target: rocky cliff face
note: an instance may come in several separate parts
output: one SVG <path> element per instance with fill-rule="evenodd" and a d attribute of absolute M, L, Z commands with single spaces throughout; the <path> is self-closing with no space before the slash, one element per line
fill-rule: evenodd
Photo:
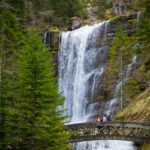
<path fill-rule="evenodd" d="M 57 67 L 58 57 L 59 43 L 59 35 L 60 33 L 59 32 L 51 31 L 46 31 L 43 36 L 44 37 L 43 42 L 44 44 L 48 45 L 49 48 L 52 53 L 52 62 L 50 62 L 56 64 L 55 68 L 54 72 L 55 70 L 56 76 L 57 74 L 57 69 L 58 71 Z"/>
<path fill-rule="evenodd" d="M 136 32 L 136 30 L 134 26 L 128 21 L 136 18 L 136 14 L 132 14 L 134 15 L 126 16 L 127 15 L 121 16 L 119 17 L 114 20 L 110 20 L 110 21 L 107 25 L 107 29 L 101 32 L 98 37 L 96 42 L 94 44 L 95 47 L 104 47 L 104 48 L 99 55 L 96 60 L 98 63 L 105 64 L 108 57 L 109 48 L 112 40 L 116 32 L 116 31 L 120 25 L 123 25 L 127 31 L 127 32 L 130 36 L 131 34 Z M 95 93 L 94 100 L 103 101 L 107 101 L 109 97 L 106 95 L 107 93 L 104 89 L 105 83 L 106 81 L 103 80 L 101 85 L 100 83 L 99 86 L 95 89 Z M 116 81 L 114 81 L 114 85 L 111 87 L 115 87 L 116 83 Z M 87 46 L 92 46 L 92 42 L 91 43 Z M 110 97 L 112 94 L 113 93 L 110 93 Z M 100 90 L 101 92 L 101 93 L 99 92 Z M 101 59 L 101 63 L 100 61 Z M 92 38 L 91 40 L 92 41 Z"/>
<path fill-rule="evenodd" d="M 45 43 L 43 44 L 48 44 L 48 46 L 49 46 L 51 50 L 56 51 L 58 51 L 59 47 L 59 35 L 60 33 L 59 32 L 51 31 L 46 31 L 44 36 L 46 37 L 44 37 Z"/>
<path fill-rule="evenodd" d="M 101 31 L 97 33 L 97 31 L 95 34 L 97 37 L 96 41 L 93 33 L 89 40 L 92 42 L 89 42 L 86 49 L 90 49 L 89 50 L 93 47 L 97 50 L 103 48 L 93 61 L 91 60 L 87 59 L 83 60 L 85 61 L 85 71 L 89 72 L 88 71 L 88 64 L 90 64 L 90 61 L 92 61 L 91 63 L 95 66 L 92 66 L 96 68 L 100 65 L 98 64 L 106 64 L 106 61 L 108 57 L 108 53 L 110 45 L 110 44 L 119 25 L 123 25 L 127 30 L 127 32 L 129 35 L 135 32 L 136 32 L 136 30 L 132 24 L 132 23 L 129 22 L 129 20 L 134 19 L 136 19 L 136 14 L 133 14 L 129 16 L 126 15 L 120 16 L 107 22 L 107 23 L 105 26 L 104 30 Z M 93 95 L 91 100 L 90 90 L 89 92 L 88 98 L 88 100 L 89 104 L 93 103 L 98 102 L 98 103 L 95 108 L 96 110 L 95 115 L 89 117 L 93 120 L 95 120 L 100 113 L 100 109 L 104 103 L 105 102 L 110 99 L 106 96 L 106 92 L 104 89 L 104 84 L 103 77 L 96 79 L 96 83 L 97 82 L 102 84 L 97 84 L 97 85 L 94 89 Z M 48 44 L 50 48 L 54 53 L 53 57 L 53 62 L 57 63 L 57 56 L 59 41 L 59 33 L 57 32 L 46 32 L 45 35 L 45 44 Z M 93 78 L 92 75 L 87 84 L 89 85 L 93 83 L 94 81 L 94 76 Z M 116 81 L 114 81 L 114 83 L 113 87 L 117 86 L 116 85 Z M 112 94 L 109 95 L 111 95 L 110 97 L 111 99 Z M 111 93 L 113 92 L 111 91 L 110 91 Z M 57 69 L 56 67 L 56 69 L 55 72 Z M 94 42 L 93 40 L 94 38 Z"/>
<path fill-rule="evenodd" d="M 91 121 L 95 121 L 98 115 L 102 114 L 107 111 L 104 110 L 106 110 L 112 114 L 115 114 L 120 108 L 120 103 L 115 99 L 114 98 L 114 94 L 117 89 L 115 89 L 120 87 L 119 86 L 119 84 L 117 85 L 118 81 L 119 81 L 118 78 L 114 79 L 111 91 L 106 90 L 109 88 L 104 88 L 107 81 L 106 79 L 105 81 L 105 77 L 104 75 L 101 82 L 102 83 L 98 85 L 94 92 L 94 99 L 90 100 L 93 101 L 93 100 L 97 102 L 98 102 L 97 108 L 96 108 L 97 110 L 94 116 L 91 116 Z M 101 53 L 98 58 L 98 60 L 103 60 L 103 63 L 106 63 L 106 59 L 108 58 L 108 53 L 105 53 L 106 51 L 109 52 L 110 43 L 111 43 L 115 33 L 117 29 L 120 25 L 123 25 L 125 27 L 128 34 L 130 36 L 131 34 L 136 32 L 136 28 L 134 27 L 132 23 L 129 22 L 129 20 L 136 19 L 136 14 L 134 14 L 127 16 L 128 15 L 123 15 L 118 17 L 114 20 L 111 20 L 107 27 L 107 33 L 105 33 L 105 31 L 100 35 L 99 36 L 96 45 L 97 47 L 101 47 L 104 45 L 106 46 L 104 50 L 104 53 Z M 132 71 L 136 71 L 136 69 L 141 65 L 133 65 Z M 102 38 L 103 36 L 102 34 L 107 34 L 104 36 L 106 37 Z M 127 70 L 127 68 L 123 68 L 125 69 L 124 72 L 128 71 Z M 106 101 L 111 100 L 113 101 L 108 102 Z M 109 111 L 108 111 L 109 109 L 113 109 Z M 103 58 L 105 59 L 101 59 L 101 57 Z M 116 85 L 118 86 L 119 87 L 116 87 Z M 108 108 L 109 107 L 111 108 Z"/>
<path fill-rule="evenodd" d="M 133 1 L 131 0 L 114 0 L 113 3 L 113 10 L 115 15 L 117 15 L 128 14 L 130 10 L 131 11 L 133 9 L 133 5 L 131 5 Z"/>

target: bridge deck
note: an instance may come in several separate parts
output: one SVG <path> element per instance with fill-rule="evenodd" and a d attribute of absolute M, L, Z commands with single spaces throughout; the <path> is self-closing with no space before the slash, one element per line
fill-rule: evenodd
<path fill-rule="evenodd" d="M 87 141 L 98 140 L 117 140 L 132 141 L 140 143 L 150 143 L 150 132 L 149 134 L 150 129 L 150 125 L 146 124 L 131 123 L 117 122 L 103 122 L 99 123 L 91 122 L 90 123 L 86 123 L 74 124 L 68 125 L 66 131 L 72 135 L 69 141 L 70 143 L 77 142 Z"/>

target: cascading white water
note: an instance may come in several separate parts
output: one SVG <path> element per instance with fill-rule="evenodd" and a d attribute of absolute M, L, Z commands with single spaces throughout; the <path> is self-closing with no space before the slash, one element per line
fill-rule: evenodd
<path fill-rule="evenodd" d="M 44 36 L 43 44 L 46 44 L 47 40 L 46 37 L 47 39 L 47 31 L 46 33 L 45 31 Z"/>
<path fill-rule="evenodd" d="M 138 11 L 137 14 L 137 20 L 139 20 L 141 16 L 141 11 Z"/>
<path fill-rule="evenodd" d="M 90 94 L 90 97 L 92 97 L 93 92 L 98 83 L 97 82 L 102 75 L 104 71 L 104 67 L 106 67 L 102 64 L 99 64 L 95 61 L 97 61 L 97 56 L 104 52 L 105 46 L 100 48 L 93 48 L 97 41 L 97 37 L 103 32 L 106 32 L 104 27 L 107 27 L 108 21 L 101 23 L 94 26 L 86 26 L 74 31 L 62 33 L 61 38 L 62 39 L 59 54 L 59 84 L 60 92 L 61 90 L 66 98 L 66 100 L 64 105 L 64 109 L 69 109 L 64 114 L 70 116 L 69 122 L 73 123 L 86 122 L 86 116 L 88 116 L 87 108 L 88 102 L 89 90 L 92 90 Z M 92 82 L 93 83 L 89 83 L 91 78 Z"/>
<path fill-rule="evenodd" d="M 64 104 L 63 109 L 69 109 L 63 114 L 71 117 L 67 120 L 72 124 L 73 123 L 86 122 L 93 112 L 94 114 L 94 109 L 97 103 L 89 103 L 90 99 L 94 99 L 96 94 L 96 90 L 101 83 L 103 74 L 105 70 L 106 64 L 105 66 L 105 61 L 107 57 L 108 47 L 104 44 L 106 39 L 107 29 L 110 21 L 106 21 L 99 24 L 92 26 L 86 26 L 76 30 L 67 32 L 63 32 L 61 35 L 61 40 L 59 54 L 58 64 L 59 64 L 58 68 L 59 72 L 59 88 L 66 98 L 66 100 Z M 108 150 L 106 149 L 113 150 L 134 150 L 133 143 L 131 142 L 109 141 L 93 141 L 89 142 L 85 142 L 77 143 L 73 144 L 73 150 Z M 111 109 L 112 104 L 107 104 L 110 105 L 107 109 Z M 97 45 L 101 42 L 101 46 Z"/>

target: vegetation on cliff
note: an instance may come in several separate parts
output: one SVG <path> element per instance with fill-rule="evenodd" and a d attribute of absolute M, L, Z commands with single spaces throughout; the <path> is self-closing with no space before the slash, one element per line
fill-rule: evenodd
<path fill-rule="evenodd" d="M 149 71 L 150 73 L 150 66 L 149 68 L 150 60 L 150 55 L 149 51 L 150 47 L 149 48 L 150 28 L 149 30 L 150 25 L 150 23 L 149 25 L 150 20 L 149 16 L 150 12 L 146 5 L 150 2 L 149 0 L 145 0 L 147 1 L 142 1 L 142 3 L 139 2 L 137 6 L 138 7 L 145 8 L 141 12 L 141 16 L 138 21 L 133 20 L 135 21 L 133 22 L 137 22 L 135 28 L 139 29 L 134 33 L 127 34 L 124 28 L 118 28 L 118 30 L 114 37 L 110 48 L 109 55 L 107 70 L 105 77 L 106 79 L 108 78 L 110 82 L 107 82 L 108 86 L 106 88 L 108 87 L 113 88 L 113 84 L 111 83 L 115 81 L 114 79 L 118 78 L 123 81 L 123 75 L 126 76 L 126 72 L 122 72 L 126 70 L 127 70 L 127 65 L 129 65 L 130 64 L 133 57 L 134 56 L 139 57 L 141 61 L 141 67 L 135 71 L 131 73 L 131 78 L 123 84 L 124 88 L 124 94 L 123 92 L 124 99 L 124 103 L 128 102 L 136 96 L 141 93 L 145 91 L 149 86 L 150 76 Z M 108 91 L 112 91 L 109 88 Z M 120 78 L 119 76 L 120 73 Z"/>
<path fill-rule="evenodd" d="M 135 40 L 135 45 L 130 47 L 129 51 L 131 51 L 133 55 L 135 55 L 139 57 L 141 61 L 141 66 L 139 69 L 132 73 L 131 77 L 127 82 L 124 88 L 124 102 L 126 103 L 126 107 L 116 115 L 116 119 L 120 121 L 130 121 L 128 122 L 134 121 L 132 122 L 150 123 L 150 87 L 150 58 L 150 46 L 149 42 L 150 36 L 150 10 L 149 6 L 150 4 L 150 0 L 140 0 L 136 1 L 137 5 L 136 6 L 141 9 L 141 15 L 137 23 L 138 31 L 138 32 L 134 34 L 130 37 L 132 40 L 133 36 Z M 150 147 L 150 145 L 146 144 L 145 144 L 140 148 L 143 150 L 148 150 Z M 130 40 L 128 45 L 133 42 Z"/>
<path fill-rule="evenodd" d="M 132 40 L 131 39 L 128 35 L 123 27 L 124 26 L 120 26 L 117 31 L 113 40 L 110 47 L 109 53 L 109 57 L 107 61 L 107 71 L 105 73 L 105 90 L 108 91 L 112 91 L 115 80 L 119 77 L 119 73 L 120 75 L 120 82 L 124 82 L 123 81 L 126 75 L 123 72 L 123 71 L 129 63 L 131 63 L 132 58 L 131 57 L 131 51 L 129 51 L 132 45 L 134 45 L 134 42 L 128 42 Z"/>
<path fill-rule="evenodd" d="M 149 95 L 150 91 L 150 88 L 147 89 L 147 90 L 138 95 L 133 98 L 135 99 L 132 99 L 131 103 L 123 110 L 118 113 L 116 117 L 117 117 L 118 120 L 123 121 L 130 122 L 132 119 L 132 122 L 136 122 L 143 123 L 143 122 L 148 123 L 148 122 L 150 119 L 150 93 Z"/>

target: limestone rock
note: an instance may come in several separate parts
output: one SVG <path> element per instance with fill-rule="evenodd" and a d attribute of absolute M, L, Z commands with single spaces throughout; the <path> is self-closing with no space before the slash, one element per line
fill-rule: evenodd
<path fill-rule="evenodd" d="M 77 17 L 73 17 L 72 19 L 72 23 L 71 28 L 73 30 L 81 27 L 82 23 L 81 19 Z"/>
<path fill-rule="evenodd" d="M 51 50 L 56 51 L 58 51 L 59 35 L 59 32 L 51 31 L 47 31 L 49 32 L 45 32 L 44 37 L 44 42 L 42 43 L 47 44 L 48 44 Z"/>
<path fill-rule="evenodd" d="M 57 64 L 58 60 L 58 55 L 57 55 L 59 47 L 59 32 L 57 31 L 47 31 L 46 33 L 45 31 L 43 38 L 44 36 L 43 43 L 48 45 L 49 48 L 52 53 L 51 52 L 52 56 L 52 62 L 50 63 L 55 64 Z M 57 76 L 58 65 L 56 65 L 54 69 L 55 75 Z"/>

